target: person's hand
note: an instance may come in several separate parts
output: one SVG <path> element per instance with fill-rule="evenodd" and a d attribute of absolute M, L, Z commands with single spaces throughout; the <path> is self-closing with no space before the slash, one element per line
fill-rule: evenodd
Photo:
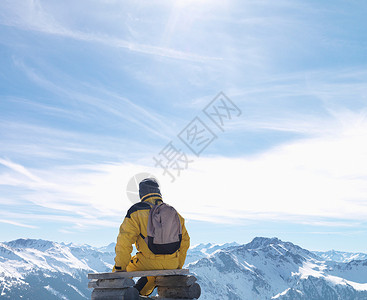
<path fill-rule="evenodd" d="M 116 266 L 114 266 L 112 270 L 112 272 L 126 272 L 126 270 L 122 270 L 119 266 L 116 270 Z"/>

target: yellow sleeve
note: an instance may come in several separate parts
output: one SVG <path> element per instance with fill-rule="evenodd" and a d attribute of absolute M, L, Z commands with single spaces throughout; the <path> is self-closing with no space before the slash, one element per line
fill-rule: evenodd
<path fill-rule="evenodd" d="M 181 245 L 179 251 L 179 269 L 183 269 L 182 268 L 185 262 L 187 251 L 189 249 L 190 245 L 190 238 L 185 226 L 185 220 L 180 215 L 180 218 L 182 226 L 182 238 Z"/>
<path fill-rule="evenodd" d="M 126 217 L 120 227 L 120 228 L 115 249 L 116 254 L 115 259 L 115 265 L 112 271 L 125 271 L 128 264 L 131 259 L 131 253 L 133 249 L 132 245 L 136 242 L 137 239 L 140 232 L 138 224 L 134 219 L 134 215 L 129 216 L 131 217 Z"/>

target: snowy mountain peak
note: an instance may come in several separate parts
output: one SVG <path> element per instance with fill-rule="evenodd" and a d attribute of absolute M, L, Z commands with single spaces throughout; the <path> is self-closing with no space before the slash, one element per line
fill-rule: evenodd
<path fill-rule="evenodd" d="M 190 247 L 190 249 L 196 251 L 213 252 L 219 249 L 229 248 L 230 247 L 235 246 L 239 246 L 239 244 L 235 242 L 232 242 L 230 243 L 217 244 L 211 243 L 203 243 Z"/>
<path fill-rule="evenodd" d="M 367 260 L 353 260 L 347 263 L 326 260 L 290 242 L 285 242 L 277 238 L 257 237 L 244 246 L 235 243 L 219 244 L 200 244 L 189 249 L 185 265 L 197 277 L 202 289 L 201 300 L 226 299 L 236 300 L 247 299 L 270 300 L 323 300 L 346 299 L 363 300 L 367 299 Z M 90 291 L 87 287 L 87 272 L 109 272 L 113 266 L 115 253 L 111 250 L 115 247 L 114 242 L 105 247 L 98 248 L 85 245 L 67 244 L 41 240 L 21 239 L 14 241 L 0 244 L 0 283 L 1 299 L 86 299 L 90 299 Z M 349 257 L 357 257 L 353 254 L 349 253 Z M 329 254 L 336 255 L 337 250 Z"/>
<path fill-rule="evenodd" d="M 207 258 L 209 257 L 218 251 L 225 249 L 226 249 L 239 246 L 239 244 L 235 242 L 231 242 L 233 243 L 216 244 L 210 243 L 202 243 L 191 247 L 188 252 L 187 255 L 186 260 L 186 264 L 193 263 L 191 262 L 196 262 L 201 259 L 203 258 Z"/>
<path fill-rule="evenodd" d="M 246 244 L 246 248 L 255 250 L 260 248 L 264 248 L 275 244 L 275 245 L 283 243 L 282 242 L 282 241 L 275 237 L 271 238 L 261 237 L 255 237 L 250 243 Z"/>
<path fill-rule="evenodd" d="M 255 251 L 265 253 L 269 255 L 282 256 L 286 255 L 287 256 L 292 256 L 295 260 L 297 256 L 299 258 L 297 259 L 315 258 L 316 260 L 317 256 L 315 254 L 290 242 L 285 242 L 277 238 L 256 237 L 249 243 L 239 247 L 239 250 L 241 247 L 243 251 Z"/>
<path fill-rule="evenodd" d="M 116 243 L 113 242 L 108 245 L 103 247 L 98 248 L 99 251 L 104 252 L 115 252 L 115 249 Z"/>
<path fill-rule="evenodd" d="M 211 243 L 201 243 L 190 247 L 190 249 L 201 250 L 203 249 L 207 249 L 213 246 L 213 244 Z"/>
<path fill-rule="evenodd" d="M 201 299 L 205 300 L 220 299 L 255 299 L 268 300 L 272 299 L 283 300 L 320 300 L 351 299 L 358 300 L 367 299 L 367 261 L 353 261 L 349 263 L 326 262 L 311 252 L 289 242 L 284 242 L 276 238 L 257 237 L 245 245 L 226 248 L 218 251 L 209 256 L 189 265 L 190 271 L 196 275 L 203 291 Z"/>
<path fill-rule="evenodd" d="M 365 253 L 354 253 L 338 251 L 334 250 L 329 250 L 331 251 L 324 251 L 326 252 L 320 251 L 313 251 L 313 253 L 317 255 L 321 258 L 327 261 L 345 262 L 346 263 L 350 262 L 354 260 L 367 260 L 367 254 Z"/>
<path fill-rule="evenodd" d="M 78 246 L 74 244 L 67 244 L 35 239 L 20 239 L 0 244 L 0 299 L 54 299 L 58 298 L 65 299 L 90 299 L 90 291 L 87 284 L 87 273 L 92 272 L 110 272 L 113 266 L 114 253 L 101 252 L 91 246 L 85 245 Z"/>
<path fill-rule="evenodd" d="M 35 249 L 44 250 L 54 247 L 55 247 L 56 243 L 50 241 L 39 239 L 26 239 L 20 238 L 22 239 L 19 239 L 4 243 L 5 244 L 12 248 L 31 248 Z"/>

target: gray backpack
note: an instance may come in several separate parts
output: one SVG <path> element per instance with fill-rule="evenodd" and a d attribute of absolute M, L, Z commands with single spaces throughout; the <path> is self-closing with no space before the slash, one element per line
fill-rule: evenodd
<path fill-rule="evenodd" d="M 167 204 L 163 203 L 156 205 L 147 202 L 151 207 L 148 221 L 147 230 L 147 237 L 143 237 L 149 248 L 154 254 L 172 254 L 179 250 L 181 244 L 182 236 L 182 228 L 180 220 L 177 211 L 171 206 Z"/>

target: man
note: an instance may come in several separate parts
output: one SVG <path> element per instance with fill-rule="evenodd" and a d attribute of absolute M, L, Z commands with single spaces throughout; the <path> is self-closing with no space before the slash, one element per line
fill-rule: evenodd
<path fill-rule="evenodd" d="M 125 218 L 121 225 L 115 249 L 116 253 L 114 271 L 137 271 L 148 270 L 171 269 L 181 269 L 185 261 L 187 251 L 190 245 L 190 238 L 185 227 L 184 220 L 178 213 L 178 217 L 181 224 L 182 232 L 181 243 L 178 250 L 171 254 L 155 254 L 150 250 L 146 241 L 148 223 L 150 211 L 156 205 L 163 203 L 161 193 L 157 181 L 153 178 L 147 178 L 140 182 L 139 187 L 139 194 L 141 202 L 135 204 L 129 209 Z M 143 277 L 138 280 L 135 287 L 141 295 L 147 296 L 151 294 L 155 287 L 155 277 Z M 132 246 L 135 243 L 138 253 L 131 258 Z"/>

